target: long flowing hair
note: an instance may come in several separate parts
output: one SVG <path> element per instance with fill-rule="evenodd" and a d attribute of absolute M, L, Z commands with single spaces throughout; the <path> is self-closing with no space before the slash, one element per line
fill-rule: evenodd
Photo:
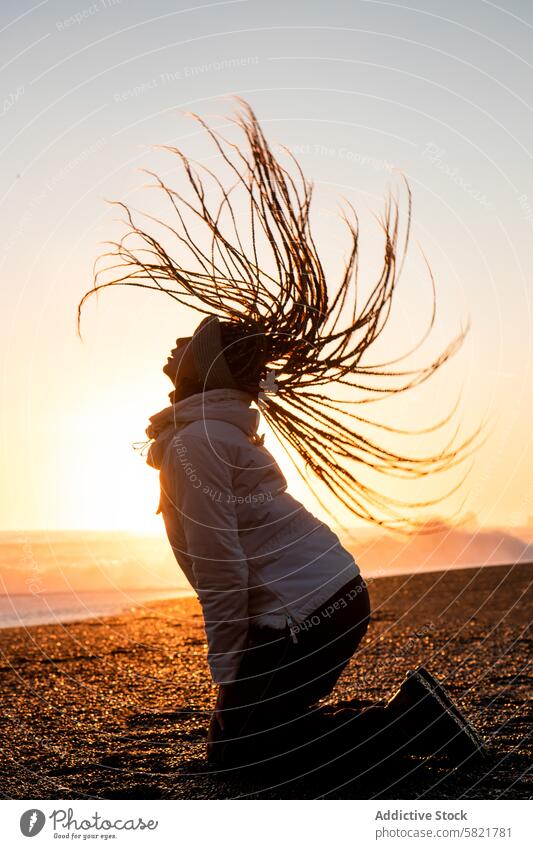
<path fill-rule="evenodd" d="M 414 388 L 432 376 L 461 346 L 469 324 L 425 367 L 400 370 L 397 363 L 419 348 L 435 322 L 435 281 L 427 264 L 432 294 L 432 308 L 428 327 L 418 344 L 400 357 L 376 364 L 362 362 L 386 325 L 409 242 L 412 202 L 409 183 L 402 177 L 406 200 L 406 221 L 401 228 L 399 202 L 389 194 L 379 224 L 384 241 L 383 263 L 369 292 L 361 298 L 358 282 L 359 226 L 356 210 L 348 203 L 343 218 L 349 236 L 349 248 L 339 284 L 328 282 L 312 233 L 310 218 L 313 189 L 295 158 L 284 148 L 287 168 L 275 156 L 250 105 L 239 99 L 240 111 L 230 120 L 244 137 L 243 145 L 230 141 L 197 115 L 191 115 L 209 136 L 225 171 L 231 175 L 230 186 L 206 166 L 195 163 L 175 146 L 164 146 L 181 164 L 188 188 L 187 194 L 170 187 L 157 173 L 147 171 L 170 206 L 170 221 L 132 211 L 125 203 L 117 202 L 125 214 L 126 233 L 96 260 L 94 286 L 83 296 L 78 308 L 78 330 L 83 305 L 90 296 L 110 286 L 132 286 L 157 291 L 206 315 L 216 314 L 228 330 L 227 358 L 244 386 L 251 363 L 262 413 L 288 452 L 299 473 L 310 483 L 309 473 L 355 516 L 384 527 L 410 531 L 427 529 L 427 519 L 417 518 L 418 508 L 433 507 L 458 489 L 466 475 L 444 493 L 430 499 L 402 500 L 363 480 L 362 470 L 372 470 L 380 480 L 388 476 L 414 480 L 449 470 L 470 456 L 481 427 L 455 446 L 457 431 L 437 452 L 422 456 L 399 453 L 383 442 L 393 434 L 421 436 L 447 426 L 457 409 L 457 402 L 444 418 L 419 431 L 401 429 L 360 414 L 364 404 Z M 165 232 L 178 248 L 173 255 L 153 230 Z M 238 357 L 231 357 L 242 341 L 240 373 Z M 344 398 L 334 397 L 334 387 L 343 387 Z M 324 505 L 323 494 L 314 493 Z"/>

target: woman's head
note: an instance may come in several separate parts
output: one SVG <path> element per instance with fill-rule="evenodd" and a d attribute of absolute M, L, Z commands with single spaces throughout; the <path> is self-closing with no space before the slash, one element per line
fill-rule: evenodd
<path fill-rule="evenodd" d="M 223 322 L 213 315 L 201 320 L 192 337 L 181 337 L 176 340 L 176 346 L 172 350 L 162 371 L 171 379 L 175 387 L 173 399 L 177 401 L 194 394 L 215 389 L 227 388 L 244 390 L 257 398 L 260 381 L 265 371 L 268 347 L 264 334 L 258 333 L 251 333 L 238 322 Z"/>

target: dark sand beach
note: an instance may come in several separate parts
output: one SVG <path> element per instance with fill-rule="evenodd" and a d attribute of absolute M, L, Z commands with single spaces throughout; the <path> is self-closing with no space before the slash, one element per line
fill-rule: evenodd
<path fill-rule="evenodd" d="M 2 710 L 0 714 L 1 748 L 0 786 L 3 798 L 383 798 L 394 799 L 529 798 L 533 796 L 531 744 L 531 589 L 532 565 L 524 564 L 380 578 L 369 583 L 374 613 L 364 641 L 342 676 L 332 699 L 354 699 L 362 706 L 386 699 L 408 670 L 423 662 L 444 684 L 490 745 L 491 753 L 485 762 L 454 767 L 444 758 L 399 758 L 384 770 L 362 774 L 356 755 L 345 765 L 285 781 L 279 773 L 214 775 L 204 761 L 204 741 L 215 690 L 209 678 L 200 609 L 196 599 L 177 599 L 151 603 L 139 611 L 106 619 L 0 631 Z"/>

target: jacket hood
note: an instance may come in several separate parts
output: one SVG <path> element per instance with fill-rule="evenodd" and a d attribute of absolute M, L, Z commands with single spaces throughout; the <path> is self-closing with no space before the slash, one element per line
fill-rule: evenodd
<path fill-rule="evenodd" d="M 247 393 L 234 389 L 216 389 L 190 396 L 160 411 L 149 419 L 150 423 L 146 430 L 147 436 L 153 441 L 148 450 L 146 463 L 159 470 L 167 445 L 176 432 L 189 423 L 199 420 L 220 420 L 237 426 L 252 439 L 256 439 L 259 422 L 259 411 L 250 408 L 253 397 Z"/>

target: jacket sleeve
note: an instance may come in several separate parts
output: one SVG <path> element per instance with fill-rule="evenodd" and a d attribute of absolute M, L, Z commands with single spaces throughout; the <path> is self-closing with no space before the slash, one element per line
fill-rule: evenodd
<path fill-rule="evenodd" d="M 233 495 L 231 465 L 222 444 L 201 436 L 182 434 L 176 439 L 172 447 L 176 486 L 175 506 L 181 515 L 187 553 L 192 562 L 192 569 L 198 595 L 202 607 L 208 645 L 208 661 L 214 682 L 220 684 L 233 681 L 247 643 L 248 627 L 248 565 L 239 540 L 237 519 Z"/>

